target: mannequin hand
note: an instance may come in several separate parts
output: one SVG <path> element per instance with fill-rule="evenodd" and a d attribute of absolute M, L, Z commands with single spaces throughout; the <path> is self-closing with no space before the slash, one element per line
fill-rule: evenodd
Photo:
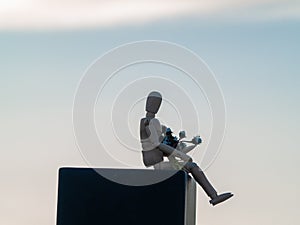
<path fill-rule="evenodd" d="M 200 136 L 197 136 L 193 138 L 192 141 L 193 144 L 197 145 L 201 143 L 202 143 L 202 138 L 201 140 Z"/>
<path fill-rule="evenodd" d="M 186 132 L 184 131 L 180 131 L 179 134 L 179 138 L 182 139 L 186 137 Z"/>

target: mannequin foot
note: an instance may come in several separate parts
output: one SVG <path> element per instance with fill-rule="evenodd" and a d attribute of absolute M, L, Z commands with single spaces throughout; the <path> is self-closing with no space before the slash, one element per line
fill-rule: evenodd
<path fill-rule="evenodd" d="M 209 202 L 214 206 L 232 197 L 234 195 L 231 193 L 223 193 L 225 194 L 218 195 L 211 200 Z"/>

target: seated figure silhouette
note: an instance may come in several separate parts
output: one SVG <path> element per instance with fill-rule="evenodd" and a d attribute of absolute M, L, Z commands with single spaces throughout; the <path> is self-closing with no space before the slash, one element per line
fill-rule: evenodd
<path fill-rule="evenodd" d="M 142 146 L 143 164 L 148 167 L 156 165 L 164 161 L 164 156 L 170 157 L 174 157 L 178 158 L 183 161 L 182 168 L 183 169 L 191 174 L 196 181 L 203 189 L 210 198 L 210 203 L 214 205 L 218 204 L 232 197 L 234 195 L 231 193 L 218 194 L 217 192 L 206 177 L 204 173 L 197 164 L 193 162 L 192 158 L 183 151 L 178 150 L 175 145 L 171 146 L 168 144 L 163 142 L 164 138 L 163 134 L 163 130 L 165 127 L 161 125 L 159 120 L 155 116 L 159 109 L 162 101 L 162 97 L 159 92 L 153 91 L 148 96 L 146 102 L 146 116 L 140 120 L 140 139 Z"/>

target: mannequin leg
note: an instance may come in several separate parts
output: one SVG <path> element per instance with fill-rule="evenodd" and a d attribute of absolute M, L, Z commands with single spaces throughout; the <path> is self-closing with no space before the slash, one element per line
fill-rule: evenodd
<path fill-rule="evenodd" d="M 192 161 L 191 157 L 184 153 L 168 145 L 161 143 L 158 147 L 163 153 L 167 155 L 167 156 L 172 155 L 181 159 L 186 162 L 191 161 Z"/>
<path fill-rule="evenodd" d="M 204 173 L 199 167 L 196 163 L 192 163 L 190 162 L 185 165 L 186 170 L 188 170 L 192 175 L 196 181 L 203 189 L 207 195 L 211 198 L 210 202 L 213 206 L 214 205 L 218 204 L 228 199 L 234 195 L 230 193 L 226 193 L 219 195 L 218 196 L 217 192 L 211 184 L 207 178 Z"/>

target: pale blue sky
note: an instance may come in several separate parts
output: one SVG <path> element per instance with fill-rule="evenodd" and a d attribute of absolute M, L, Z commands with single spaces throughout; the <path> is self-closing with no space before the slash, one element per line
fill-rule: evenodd
<path fill-rule="evenodd" d="M 299 137 L 300 113 L 299 97 L 300 75 L 300 23 L 298 18 L 284 16 L 273 19 L 245 19 L 240 15 L 228 20 L 214 16 L 202 18 L 185 16 L 180 18 L 161 19 L 140 25 L 124 24 L 108 27 L 97 26 L 89 29 L 31 30 L 0 30 L 0 103 L 1 113 L 0 118 L 1 130 L 0 147 L 1 151 L 0 166 L 1 183 L 0 187 L 0 223 L 8 225 L 27 224 L 55 224 L 57 169 L 61 166 L 86 166 L 76 147 L 72 127 L 72 104 L 77 85 L 85 70 L 93 60 L 112 48 L 128 42 L 153 39 L 174 42 L 192 50 L 202 57 L 214 72 L 223 91 L 227 110 L 227 131 L 221 153 L 214 164 L 206 172 L 219 191 L 233 191 L 236 196 L 229 202 L 215 208 L 210 207 L 202 190 L 198 188 L 198 224 L 211 225 L 237 224 L 290 225 L 299 224 L 298 206 L 300 182 L 298 173 L 300 169 Z M 264 6 L 258 7 L 259 11 L 264 11 Z"/>

